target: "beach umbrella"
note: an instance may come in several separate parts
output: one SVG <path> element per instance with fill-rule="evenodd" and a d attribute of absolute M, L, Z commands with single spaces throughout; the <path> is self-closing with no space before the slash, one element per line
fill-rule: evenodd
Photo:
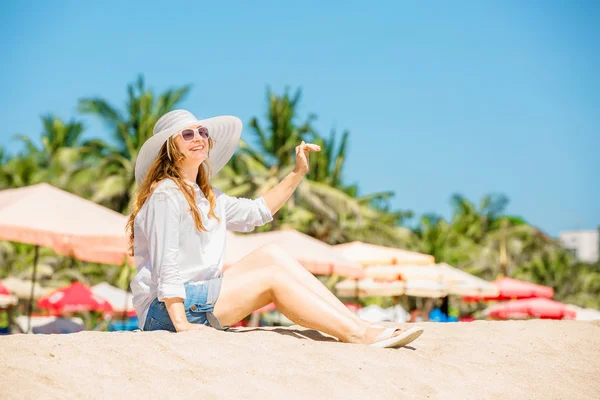
<path fill-rule="evenodd" d="M 124 261 L 128 248 L 128 238 L 125 231 L 127 217 L 107 208 L 45 183 L 0 191 L 0 239 L 52 248 L 57 253 L 85 261 L 115 264 L 114 255 L 105 260 L 102 253 L 120 251 L 119 265 Z"/>
<path fill-rule="evenodd" d="M 6 288 L 2 282 L 1 280 L 0 283 L 0 295 L 11 295 L 12 293 Z"/>
<path fill-rule="evenodd" d="M 14 306 L 18 304 L 18 298 L 14 295 L 4 295 L 0 294 L 0 309 L 3 309 Z"/>
<path fill-rule="evenodd" d="M 447 286 L 442 283 L 426 280 L 413 280 L 405 282 L 405 294 L 409 296 L 429 298 L 440 298 L 445 297 L 449 294 Z"/>
<path fill-rule="evenodd" d="M 433 256 L 429 255 L 390 247 L 386 247 L 367 243 L 359 241 L 355 241 L 333 246 L 333 248 L 346 258 L 352 261 L 365 265 L 400 265 L 404 264 L 417 265 L 427 265 L 434 264 L 435 260 Z"/>
<path fill-rule="evenodd" d="M 102 282 L 91 287 L 92 292 L 99 297 L 107 301 L 111 305 L 113 313 L 125 313 L 128 315 L 135 315 L 135 310 L 132 301 L 133 296 L 129 292 L 111 285 L 106 282 Z"/>
<path fill-rule="evenodd" d="M 466 301 L 499 301 L 515 299 L 544 298 L 552 299 L 554 292 L 553 288 L 524 281 L 505 277 L 495 281 L 493 283 L 498 289 L 498 295 L 494 296 L 490 296 L 486 295 L 482 296 L 467 296 L 463 298 Z"/>
<path fill-rule="evenodd" d="M 226 247 L 225 268 L 234 264 L 250 253 L 267 244 L 277 244 L 313 274 L 336 275 L 356 278 L 360 278 L 364 275 L 361 265 L 347 259 L 336 251 L 329 245 L 312 237 L 292 229 L 285 230 L 239 235 L 228 237 L 228 243 Z"/>
<path fill-rule="evenodd" d="M 3 280 L 4 286 L 11 291 L 12 294 L 17 296 L 20 299 L 26 299 L 31 297 L 33 291 L 33 298 L 37 299 L 45 295 L 52 290 L 44 287 L 43 287 L 37 283 L 33 283 L 29 280 L 23 280 L 19 278 L 15 277 L 9 277 Z"/>
<path fill-rule="evenodd" d="M 338 283 L 334 287 L 339 297 L 362 297 L 391 296 L 397 296 L 405 293 L 405 283 L 399 280 L 391 281 L 377 281 L 371 278 L 358 280 L 346 279 Z"/>
<path fill-rule="evenodd" d="M 338 296 L 343 297 L 362 297 L 389 296 L 396 296 L 405 295 L 417 297 L 438 298 L 448 296 L 448 288 L 442 283 L 425 280 L 414 280 L 404 281 L 400 280 L 386 281 L 374 280 L 372 277 L 358 280 L 347 279 L 335 285 L 335 289 Z"/>
<path fill-rule="evenodd" d="M 57 314 L 72 312 L 99 311 L 104 312 L 113 311 L 109 302 L 93 293 L 87 286 L 79 282 L 75 282 L 70 285 L 56 290 L 38 300 L 38 307 L 44 309 L 48 309 Z"/>
<path fill-rule="evenodd" d="M 448 294 L 463 296 L 497 296 L 499 292 L 497 287 L 493 284 L 459 269 L 451 266 L 445 263 L 425 266 L 417 265 L 383 266 L 370 266 L 365 268 L 365 276 L 377 279 L 386 279 L 390 280 L 397 279 L 408 282 L 415 281 L 429 281 L 436 282 L 444 286 Z"/>
<path fill-rule="evenodd" d="M 39 254 L 39 246 L 51 247 L 57 253 L 85 261 L 114 264 L 121 264 L 127 260 L 128 240 L 125 230 L 127 217 L 100 205 L 44 183 L 0 191 L 0 239 L 35 245 L 33 266 L 32 291 L 28 308 L 28 315 L 31 316 L 33 300 L 33 289 L 36 278 L 36 271 Z"/>
<path fill-rule="evenodd" d="M 532 298 L 528 299 L 516 300 L 495 304 L 489 307 L 484 311 L 484 315 L 496 319 L 520 319 L 532 317 L 546 319 L 576 319 L 576 311 L 568 308 L 565 304 L 545 298 Z"/>

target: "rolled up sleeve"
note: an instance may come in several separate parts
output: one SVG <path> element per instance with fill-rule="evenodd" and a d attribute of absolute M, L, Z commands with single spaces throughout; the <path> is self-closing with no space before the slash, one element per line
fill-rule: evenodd
<path fill-rule="evenodd" d="M 263 198 L 252 199 L 240 198 L 229 196 L 221 192 L 217 192 L 219 196 L 219 200 L 224 202 L 226 218 L 226 225 L 228 230 L 240 232 L 251 232 L 255 227 L 264 225 L 273 220 L 273 217 Z"/>
<path fill-rule="evenodd" d="M 149 201 L 146 224 L 146 233 L 148 231 L 149 255 L 153 273 L 157 280 L 157 296 L 159 301 L 169 298 L 178 297 L 184 299 L 186 298 L 184 282 L 180 274 L 178 263 L 181 207 L 177 199 L 173 194 L 165 193 L 154 193 Z"/>

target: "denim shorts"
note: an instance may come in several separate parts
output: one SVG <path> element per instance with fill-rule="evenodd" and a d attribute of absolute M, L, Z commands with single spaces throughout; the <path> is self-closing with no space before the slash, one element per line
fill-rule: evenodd
<path fill-rule="evenodd" d="M 220 291 L 222 277 L 200 282 L 191 282 L 185 283 L 186 298 L 184 301 L 184 307 L 188 321 L 194 324 L 201 324 L 221 330 L 225 330 L 229 327 L 223 327 L 216 318 L 213 313 L 215 304 L 218 298 Z M 143 331 L 165 330 L 173 332 L 177 332 L 169 316 L 165 303 L 155 298 L 149 308 L 144 326 Z"/>

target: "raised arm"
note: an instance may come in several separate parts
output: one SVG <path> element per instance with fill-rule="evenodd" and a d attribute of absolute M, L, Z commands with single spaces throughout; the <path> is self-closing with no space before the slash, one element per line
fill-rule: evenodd
<path fill-rule="evenodd" d="M 309 170 L 309 151 L 315 151 L 319 152 L 321 150 L 320 146 L 313 144 L 308 144 L 303 141 L 300 145 L 296 147 L 296 168 L 282 180 L 278 185 L 273 188 L 263 196 L 264 200 L 272 215 L 274 214 L 285 204 Z"/>

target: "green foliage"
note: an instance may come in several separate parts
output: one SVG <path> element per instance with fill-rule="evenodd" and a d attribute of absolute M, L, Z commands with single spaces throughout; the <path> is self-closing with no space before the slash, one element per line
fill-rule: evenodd
<path fill-rule="evenodd" d="M 311 122 L 317 117 L 311 113 L 304 122 L 299 124 L 296 123 L 298 105 L 301 98 L 301 91 L 299 88 L 292 97 L 287 88 L 283 96 L 277 96 L 268 87 L 266 95 L 268 108 L 267 113 L 266 131 L 256 117 L 252 118 L 249 124 L 258 142 L 260 157 L 268 168 L 274 167 L 283 168 L 294 164 L 294 148 L 303 140 L 307 139 L 309 134 L 312 130 Z"/>

